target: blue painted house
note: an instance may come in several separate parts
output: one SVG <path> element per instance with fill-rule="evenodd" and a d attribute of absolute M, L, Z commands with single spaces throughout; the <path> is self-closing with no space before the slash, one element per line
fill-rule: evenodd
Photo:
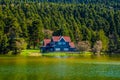
<path fill-rule="evenodd" d="M 42 48 L 41 46 L 41 51 L 44 52 L 48 52 L 61 51 L 75 51 L 75 46 L 73 42 L 72 43 L 70 37 L 66 36 L 54 36 L 50 39 L 44 39 L 43 44 Z"/>

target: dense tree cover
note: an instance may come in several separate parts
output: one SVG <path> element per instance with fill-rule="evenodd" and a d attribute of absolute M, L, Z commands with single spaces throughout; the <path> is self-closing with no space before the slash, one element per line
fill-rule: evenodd
<path fill-rule="evenodd" d="M 41 2 L 44 1 L 42 0 L 32 0 L 29 2 L 27 2 L 31 0 L 16 0 L 19 2 L 17 2 L 14 0 L 0 0 L 0 49 L 0 53 L 4 54 L 12 51 L 13 54 L 19 53 L 20 50 L 25 48 L 27 44 L 27 48 L 36 48 L 40 46 L 38 45 L 41 45 L 43 39 L 51 37 L 53 35 L 59 35 L 70 36 L 72 40 L 73 41 L 77 44 L 81 41 L 86 41 L 90 43 L 91 47 L 93 49 L 97 41 L 101 41 L 102 49 L 102 51 L 108 51 L 112 52 L 119 51 L 120 47 L 120 9 L 119 11 L 120 5 L 119 0 L 108 0 L 46 0 L 47 2 Z M 74 4 L 69 4 L 64 2 L 66 1 Z M 48 2 L 58 2 L 56 3 L 48 3 Z M 79 5 L 75 3 L 78 1 Z"/>
<path fill-rule="evenodd" d="M 108 4 L 116 2 L 120 2 L 119 0 L 0 0 L 1 3 L 13 3 L 26 2 L 48 2 L 61 3 L 103 3 Z"/>

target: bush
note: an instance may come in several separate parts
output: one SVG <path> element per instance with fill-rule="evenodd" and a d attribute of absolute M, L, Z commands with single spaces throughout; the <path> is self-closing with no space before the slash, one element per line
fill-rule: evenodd
<path fill-rule="evenodd" d="M 12 44 L 13 52 L 15 54 L 21 53 L 22 50 L 26 49 L 27 45 L 27 44 L 23 38 L 18 38 L 14 40 Z"/>
<path fill-rule="evenodd" d="M 78 50 L 83 51 L 89 51 L 90 49 L 90 45 L 89 41 L 80 41 L 79 43 L 78 41 L 77 48 Z"/>
<path fill-rule="evenodd" d="M 101 52 L 102 48 L 102 41 L 100 40 L 98 41 L 96 41 L 96 42 L 92 50 L 93 50 L 94 53 L 98 53 L 99 54 Z"/>

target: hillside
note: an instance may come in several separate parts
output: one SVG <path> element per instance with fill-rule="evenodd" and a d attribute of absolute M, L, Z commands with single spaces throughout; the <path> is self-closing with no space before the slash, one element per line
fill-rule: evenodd
<path fill-rule="evenodd" d="M 115 2 L 116 3 L 120 2 L 119 0 L 16 0 L 18 1 L 14 0 L 0 0 L 1 3 L 8 3 L 13 2 L 11 3 L 16 2 L 14 3 L 21 2 L 48 2 L 61 3 L 105 3 L 106 5 L 106 3 L 110 4 Z"/>
<path fill-rule="evenodd" d="M 97 1 L 87 0 L 75 0 L 79 2 L 79 4 L 77 4 L 71 0 L 65 0 L 67 1 L 71 3 L 72 4 L 64 3 L 51 3 L 45 2 L 39 3 L 40 0 L 36 3 L 32 2 L 26 2 L 25 4 L 23 0 L 19 1 L 21 2 L 16 2 L 14 1 L 10 3 L 8 0 L 1 1 L 0 10 L 0 52 L 2 53 L 6 53 L 11 52 L 16 54 L 18 52 L 22 49 L 26 48 L 26 45 L 28 49 L 29 48 L 33 47 L 34 48 L 39 46 L 44 38 L 48 38 L 52 36 L 53 35 L 59 35 L 70 36 L 72 40 L 73 41 L 77 44 L 80 41 L 88 41 L 91 45 L 91 49 L 96 42 L 96 41 L 101 40 L 102 42 L 103 47 L 102 51 L 108 51 L 112 52 L 116 51 L 120 49 L 120 2 L 119 4 L 117 0 L 112 0 L 110 3 L 109 0 L 106 0 L 106 4 L 101 0 Z M 50 2 L 59 2 L 56 0 L 47 0 Z M 20 45 L 24 43 L 24 47 Z M 60 1 L 64 2 L 63 0 Z"/>

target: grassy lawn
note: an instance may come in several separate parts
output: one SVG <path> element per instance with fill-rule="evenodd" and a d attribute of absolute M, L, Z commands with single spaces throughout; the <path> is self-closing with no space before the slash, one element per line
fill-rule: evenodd
<path fill-rule="evenodd" d="M 40 50 L 39 49 L 37 50 L 30 49 L 26 50 L 22 50 L 21 54 L 19 55 L 25 56 L 29 56 L 29 55 L 37 53 L 40 54 Z"/>
<path fill-rule="evenodd" d="M 19 56 L 50 56 L 48 57 L 57 56 L 77 56 L 75 57 L 80 56 L 89 56 L 93 54 L 92 52 L 52 52 L 44 53 L 40 53 L 40 50 L 38 49 L 25 49 L 27 50 L 22 50 L 22 52 L 17 56 L 21 55 Z"/>
<path fill-rule="evenodd" d="M 88 57 L 94 54 L 92 52 L 48 52 L 48 53 L 41 53 L 39 49 L 26 49 L 26 50 L 22 50 L 22 52 L 16 56 L 48 56 L 48 57 L 54 57 L 54 56 L 63 56 L 64 57 L 64 56 L 74 56 L 74 57 L 85 56 Z M 12 56 L 12 55 L 6 55 L 6 56 Z M 2 56 L 2 55 L 1 56 Z M 3 55 L 4 56 L 4 55 Z M 14 56 L 14 55 L 13 56 Z"/>
<path fill-rule="evenodd" d="M 38 55 L 39 56 L 42 55 L 42 56 L 51 56 L 52 57 L 52 56 L 89 56 L 93 54 L 92 52 L 48 52 L 48 53 L 40 53 L 40 50 L 39 49 L 38 50 L 33 50 L 34 49 L 22 50 L 21 54 L 20 55 L 22 55 L 22 56 L 37 56 Z M 39 54 L 41 54 L 39 55 Z M 36 54 L 37 54 L 37 55 Z"/>
<path fill-rule="evenodd" d="M 79 52 L 81 53 L 77 52 L 78 53 L 74 52 L 50 52 L 48 53 L 44 53 L 41 55 L 46 56 L 89 56 L 93 54 L 94 53 L 88 52 Z"/>

